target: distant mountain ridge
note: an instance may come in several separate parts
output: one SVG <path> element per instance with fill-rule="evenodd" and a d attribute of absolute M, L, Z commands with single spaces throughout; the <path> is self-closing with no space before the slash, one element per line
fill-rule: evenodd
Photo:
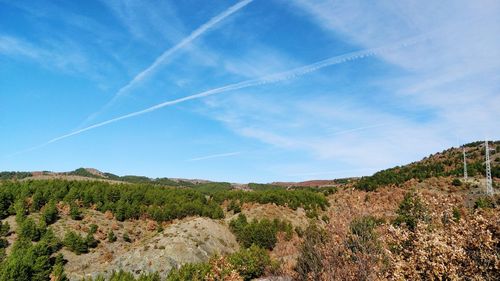
<path fill-rule="evenodd" d="M 180 187 L 192 187 L 196 185 L 216 184 L 239 189 L 261 189 L 333 186 L 354 183 L 357 188 L 365 190 L 373 190 L 381 186 L 393 184 L 397 185 L 411 179 L 423 179 L 436 176 L 458 176 L 463 174 L 463 148 L 465 148 L 467 160 L 468 175 L 472 177 L 484 175 L 485 171 L 484 158 L 485 152 L 483 140 L 466 144 L 461 147 L 453 147 L 437 153 L 432 154 L 422 159 L 403 166 L 398 166 L 380 171 L 371 176 L 359 178 L 352 178 L 325 180 L 311 180 L 300 182 L 275 182 L 267 184 L 258 184 L 254 183 L 240 184 L 208 181 L 210 180 L 175 178 L 151 178 L 143 176 L 131 175 L 120 176 L 93 168 L 80 168 L 67 172 L 38 171 L 34 172 L 0 172 L 0 180 L 13 180 L 45 178 L 53 177 L 58 178 L 97 180 L 103 180 L 117 182 L 150 184 Z M 500 141 L 491 141 L 489 144 L 492 173 L 493 177 L 500 178 Z"/>

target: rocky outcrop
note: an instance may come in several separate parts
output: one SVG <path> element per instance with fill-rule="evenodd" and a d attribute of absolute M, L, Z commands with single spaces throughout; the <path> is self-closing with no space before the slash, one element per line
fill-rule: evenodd
<path fill-rule="evenodd" d="M 99 257 L 92 253 L 73 258 L 80 259 L 86 256 L 91 263 L 84 264 L 79 271 L 77 263 L 65 268 L 71 280 L 78 280 L 83 277 L 96 276 L 100 274 L 107 275 L 114 271 L 123 270 L 137 275 L 148 272 L 159 272 L 164 278 L 172 268 L 177 268 L 186 263 L 197 263 L 206 261 L 214 255 L 231 253 L 237 251 L 239 247 L 234 236 L 223 222 L 205 218 L 188 218 L 169 225 L 164 231 L 142 241 L 138 241 L 129 247 L 115 250 L 108 248 L 100 250 Z M 64 253 L 68 257 L 72 259 L 72 253 Z M 102 259 L 106 256 L 105 251 L 109 252 L 107 260 Z"/>

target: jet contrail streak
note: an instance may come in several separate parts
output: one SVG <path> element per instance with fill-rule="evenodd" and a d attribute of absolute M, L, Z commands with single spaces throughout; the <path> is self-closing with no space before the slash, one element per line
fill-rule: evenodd
<path fill-rule="evenodd" d="M 88 116 L 83 123 L 84 124 L 92 120 L 112 105 L 119 98 L 136 85 L 152 73 L 170 57 L 175 53 L 188 45 L 194 40 L 213 27 L 218 23 L 247 5 L 254 0 L 244 0 L 232 6 L 220 14 L 214 17 L 199 27 L 177 44 L 164 52 L 148 67 L 139 73 L 123 87 L 118 90 L 111 100 L 98 111 Z"/>
<path fill-rule="evenodd" d="M 231 152 L 227 153 L 216 154 L 205 156 L 193 158 L 187 160 L 185 160 L 189 162 L 198 161 L 210 159 L 217 158 L 233 156 L 241 154 L 241 152 Z"/>
<path fill-rule="evenodd" d="M 191 100 L 198 99 L 230 91 L 252 87 L 289 80 L 321 69 L 333 65 L 376 55 L 384 53 L 415 44 L 427 38 L 427 36 L 416 36 L 388 46 L 363 50 L 332 57 L 315 63 L 300 67 L 291 70 L 262 77 L 248 80 L 212 89 L 196 94 L 173 100 L 167 101 L 139 111 L 134 112 L 99 123 L 83 128 L 50 140 L 34 148 L 39 148 L 66 138 L 100 127 L 119 121 L 144 114 L 155 111 L 162 108 Z"/>

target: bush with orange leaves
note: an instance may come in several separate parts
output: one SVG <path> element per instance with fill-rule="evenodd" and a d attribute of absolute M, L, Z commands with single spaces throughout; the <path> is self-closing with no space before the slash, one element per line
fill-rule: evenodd
<path fill-rule="evenodd" d="M 458 221 L 442 219 L 443 223 L 439 224 L 422 223 L 417 226 L 414 231 L 404 228 L 389 227 L 387 242 L 391 247 L 389 254 L 391 267 L 385 274 L 385 278 L 393 280 L 495 280 L 500 280 L 500 219 L 498 210 L 477 211 Z M 443 213 L 443 217 L 449 216 Z"/>
<path fill-rule="evenodd" d="M 375 280 L 385 269 L 385 265 L 387 258 L 379 235 L 375 229 L 382 221 L 371 216 L 364 216 L 353 219 L 348 225 L 337 224 L 338 228 L 330 228 L 330 242 L 319 246 L 320 251 L 323 257 L 321 266 L 323 271 L 315 278 L 310 275 L 306 278 L 300 278 L 303 280 Z"/>
<path fill-rule="evenodd" d="M 407 193 L 400 206 L 384 216 L 386 222 L 367 216 L 371 209 L 386 208 L 382 206 L 369 206 L 361 207 L 354 201 L 344 207 L 340 207 L 330 215 L 330 222 L 326 229 L 327 233 L 326 242 L 309 246 L 309 253 L 314 253 L 322 260 L 308 259 L 314 263 L 308 266 L 311 270 L 305 274 L 300 273 L 300 262 L 295 278 L 301 280 L 500 280 L 500 208 L 481 209 L 475 210 L 462 207 L 458 196 L 419 189 L 421 190 Z M 377 195 L 373 192 L 370 198 Z M 306 237 L 304 244 L 309 243 Z M 306 257 L 303 252 L 301 258 Z"/>

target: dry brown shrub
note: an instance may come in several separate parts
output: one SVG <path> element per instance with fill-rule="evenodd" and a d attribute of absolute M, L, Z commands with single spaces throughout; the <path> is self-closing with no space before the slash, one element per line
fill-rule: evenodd
<path fill-rule="evenodd" d="M 381 246 L 378 246 L 378 240 L 370 241 L 365 241 L 360 237 L 349 232 L 349 225 L 351 221 L 347 218 L 343 221 L 337 220 L 336 224 L 329 228 L 330 242 L 320 247 L 324 257 L 323 264 L 323 271 L 321 276 L 321 280 L 373 280 L 377 279 L 377 274 L 382 270 L 385 254 Z"/>
<path fill-rule="evenodd" d="M 58 202 L 56 205 L 56 207 L 59 213 L 66 216 L 70 214 L 70 208 L 69 204 L 67 204 L 63 202 Z"/>
<path fill-rule="evenodd" d="M 285 233 L 279 232 L 277 236 L 278 240 L 275 247 L 269 256 L 275 260 L 279 261 L 280 265 L 281 274 L 286 275 L 292 275 L 294 272 L 294 268 L 296 264 L 296 260 L 298 255 L 299 247 L 302 241 L 297 235 L 293 235 L 291 239 L 287 240 L 285 237 Z"/>
<path fill-rule="evenodd" d="M 385 188 L 369 193 L 353 190 L 342 190 L 330 197 L 332 206 L 329 215 L 330 221 L 326 228 L 328 235 L 328 242 L 319 246 L 323 257 L 322 263 L 323 267 L 319 280 L 500 280 L 500 208 L 472 212 L 464 207 L 467 194 L 458 192 L 450 193 L 440 180 L 431 180 L 417 184 L 417 191 L 427 209 L 430 220 L 418 223 L 416 229 L 412 231 L 403 226 L 399 227 L 393 226 L 391 222 L 395 219 L 398 206 L 407 190 L 403 188 Z M 354 218 L 370 215 L 380 218 L 385 218 L 386 223 L 376 228 L 379 248 L 370 244 L 358 243 L 349 231 L 349 226 Z M 366 245 L 366 249 L 352 251 L 352 242 L 357 245 Z M 460 215 L 457 219 L 453 210 Z M 308 280 L 315 280 L 311 275 Z"/>
<path fill-rule="evenodd" d="M 105 233 L 99 229 L 97 232 L 98 233 L 93 234 L 98 238 L 96 239 L 103 241 L 107 239 L 107 233 Z"/>
<path fill-rule="evenodd" d="M 153 231 L 158 228 L 158 224 L 157 222 L 152 220 L 148 220 L 146 228 L 149 231 Z"/>
<path fill-rule="evenodd" d="M 391 228 L 387 239 L 389 243 L 393 245 L 393 249 L 390 253 L 391 263 L 391 268 L 387 273 L 386 278 L 393 280 L 407 279 L 416 280 L 433 280 L 437 279 L 448 280 L 500 280 L 500 222 L 498 209 L 487 214 L 476 213 L 464 218 L 460 222 L 449 221 L 444 225 L 437 225 L 422 224 L 413 232 L 400 228 Z"/>
<path fill-rule="evenodd" d="M 354 219 L 360 217 L 370 215 L 391 218 L 395 217 L 394 211 L 404 195 L 405 190 L 400 188 L 382 188 L 374 192 L 366 192 L 352 189 L 340 191 L 330 197 L 330 202 L 332 206 L 328 215 L 330 219 L 326 229 L 328 239 L 326 243 L 317 246 L 322 258 L 322 271 L 319 280 L 372 280 L 377 279 L 384 266 L 385 251 L 383 250 L 382 245 L 374 247 L 375 241 L 361 241 L 360 238 L 350 233 L 349 226 Z M 308 277 L 308 280 L 318 280 L 313 275 Z M 357 244 L 356 249 L 350 248 L 353 242 Z M 347 242 L 351 241 L 351 245 Z"/>
<path fill-rule="evenodd" d="M 211 267 L 210 271 L 205 278 L 205 280 L 210 281 L 243 281 L 243 278 L 239 274 L 231 263 L 229 263 L 227 259 L 223 256 L 217 257 L 211 259 L 209 263 Z"/>
<path fill-rule="evenodd" d="M 113 219 L 114 217 L 113 213 L 109 210 L 107 210 L 106 212 L 105 210 L 104 217 L 107 219 Z"/>
<path fill-rule="evenodd" d="M 102 260 L 105 262 L 111 262 L 113 260 L 114 256 L 112 252 L 107 251 L 103 254 L 102 255 Z"/>
<path fill-rule="evenodd" d="M 79 229 L 84 232 L 88 232 L 89 231 L 89 227 L 86 225 L 80 225 L 80 228 Z"/>

